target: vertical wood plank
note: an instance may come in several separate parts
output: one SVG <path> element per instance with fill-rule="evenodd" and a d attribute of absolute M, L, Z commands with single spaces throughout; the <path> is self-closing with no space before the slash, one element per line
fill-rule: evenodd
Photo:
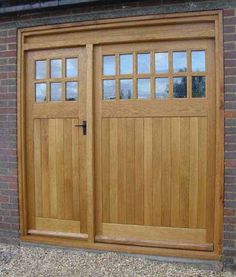
<path fill-rule="evenodd" d="M 126 219 L 127 219 L 126 223 L 129 224 L 134 224 L 135 222 L 135 199 L 134 195 L 135 173 L 135 165 L 134 167 L 135 161 L 135 128 L 134 130 L 135 124 L 135 119 L 131 118 L 127 118 L 126 132 L 127 136 L 126 141 L 126 156 L 127 154 L 126 163 L 127 170 L 126 173 L 126 201 L 127 205 L 126 210 Z"/>
<path fill-rule="evenodd" d="M 190 119 L 188 118 L 181 118 L 180 121 L 180 143 L 181 141 L 180 148 L 181 157 L 180 162 L 180 219 L 181 227 L 188 227 L 189 225 L 189 152 L 190 140 L 189 142 L 190 136 L 189 134 L 190 130 L 190 125 L 189 127 Z"/>
<path fill-rule="evenodd" d="M 103 119 L 102 122 L 102 189 L 103 195 L 102 193 L 103 211 L 103 222 L 110 222 L 110 165 L 109 161 L 110 153 L 110 128 L 109 119 Z"/>
<path fill-rule="evenodd" d="M 126 198 L 126 152 L 127 154 L 126 147 L 126 120 L 125 118 L 122 118 L 118 119 L 118 171 L 118 219 L 118 223 L 126 223 L 126 205 L 127 207 Z"/>
<path fill-rule="evenodd" d="M 42 215 L 42 182 L 41 153 L 41 128 L 40 119 L 35 119 L 34 122 L 34 161 L 35 169 L 34 167 L 35 173 L 35 196 L 36 216 L 38 217 L 42 217 L 43 213 Z"/>
<path fill-rule="evenodd" d="M 80 151 L 79 146 L 79 134 L 78 130 L 79 129 L 74 126 L 79 124 L 79 120 L 77 119 L 72 119 L 71 124 L 72 122 L 72 177 L 73 203 L 73 219 L 75 220 L 79 220 L 80 218 L 80 201 L 79 182 L 80 184 L 79 175 L 80 170 L 79 165 L 79 155 Z"/>
<path fill-rule="evenodd" d="M 109 158 L 110 164 L 110 222 L 115 223 L 117 223 L 118 215 L 118 201 L 117 197 L 118 185 L 118 145 L 117 138 L 118 140 L 118 126 L 117 119 L 115 118 L 111 118 L 109 123 L 110 125 L 110 142 L 109 140 L 110 146 L 110 154 Z"/>
<path fill-rule="evenodd" d="M 56 162 L 57 182 L 57 188 L 58 216 L 59 219 L 64 219 L 65 217 L 65 201 L 64 196 L 65 192 L 64 187 L 64 140 L 64 124 L 63 119 L 56 119 Z"/>
<path fill-rule="evenodd" d="M 87 189 L 87 194 L 88 200 L 87 198 L 88 203 L 87 207 L 88 207 L 87 215 L 88 219 L 88 238 L 89 242 L 94 242 L 94 184 L 94 143 L 93 139 L 94 133 L 94 126 L 93 118 L 94 114 L 93 101 L 93 67 L 94 63 L 93 46 L 92 44 L 87 44 L 86 47 L 87 66 L 86 75 L 86 95 L 87 99 L 86 100 L 87 122 L 87 132 L 86 151 L 86 155 Z"/>
<path fill-rule="evenodd" d="M 180 221 L 180 169 L 181 171 L 180 164 L 180 143 L 181 145 L 180 136 L 180 118 L 172 118 L 171 121 L 171 226 L 175 227 L 179 227 L 181 226 Z"/>
<path fill-rule="evenodd" d="M 144 222 L 144 216 L 143 212 L 144 206 L 144 185 L 143 187 L 144 181 L 144 121 L 142 118 L 139 118 L 135 119 L 135 192 L 134 190 L 135 196 L 135 224 L 143 224 Z"/>
<path fill-rule="evenodd" d="M 42 207 L 43 213 L 43 217 L 49 217 L 50 215 L 50 201 L 49 197 L 50 193 L 49 188 L 49 150 L 48 131 L 48 119 L 42 119 L 41 122 L 41 138 L 42 158 L 42 201 L 43 205 Z"/>
<path fill-rule="evenodd" d="M 189 227 L 192 228 L 197 228 L 197 213 L 198 193 L 198 162 L 199 158 L 198 155 L 199 151 L 198 132 L 199 132 L 198 127 L 198 119 L 197 117 L 194 117 L 190 118 L 190 174 L 189 195 Z"/>
<path fill-rule="evenodd" d="M 150 118 L 145 118 L 144 121 L 144 224 L 147 225 L 152 225 L 153 201 L 153 197 L 152 170 L 152 119 Z"/>
<path fill-rule="evenodd" d="M 73 217 L 73 198 L 72 194 L 73 190 L 72 183 L 72 132 L 71 119 L 64 119 L 64 178 L 65 206 L 65 219 L 72 219 Z"/>
<path fill-rule="evenodd" d="M 77 130 L 78 139 L 79 157 L 79 206 L 80 224 L 81 222 L 80 229 L 81 233 L 85 233 L 84 234 L 88 232 L 87 225 L 87 219 L 88 221 L 87 214 L 87 208 L 88 204 L 87 193 L 87 185 L 86 158 L 87 147 L 86 142 L 87 137 L 83 135 L 83 131 L 80 129 L 76 128 Z M 77 121 L 81 123 L 81 120 L 80 119 Z"/>
<path fill-rule="evenodd" d="M 170 147 L 171 135 L 170 122 L 170 118 L 163 118 L 162 123 L 162 191 L 161 196 L 163 201 L 162 202 L 162 213 L 161 220 L 162 226 L 170 226 L 171 222 L 171 182 L 170 184 L 171 178 L 170 180 L 171 172 L 171 158 Z"/>
<path fill-rule="evenodd" d="M 161 191 L 162 187 L 162 119 L 160 118 L 154 118 L 153 121 L 153 138 L 152 142 L 153 152 L 153 162 L 152 166 L 153 174 L 153 181 L 152 179 L 153 187 L 153 225 L 159 226 L 161 225 L 162 203 Z"/>
<path fill-rule="evenodd" d="M 50 217 L 57 218 L 57 189 L 56 170 L 56 130 L 55 119 L 49 119 L 49 180 L 50 200 Z"/>
<path fill-rule="evenodd" d="M 198 133 L 199 139 L 199 150 L 198 157 L 199 155 L 198 166 L 198 181 L 199 185 L 198 190 L 198 205 L 197 224 L 198 228 L 205 228 L 206 226 L 206 198 L 207 176 L 207 169 L 208 171 L 207 162 L 207 136 L 208 138 L 207 129 L 207 119 L 205 118 L 199 118 L 199 135 Z"/>
<path fill-rule="evenodd" d="M 102 125 L 101 110 L 102 88 L 102 82 L 101 78 L 102 74 L 102 63 L 101 46 L 94 47 L 94 85 L 97 89 L 97 93 L 94 94 L 95 103 L 94 104 L 94 135 L 95 141 L 94 145 L 95 149 L 95 185 L 96 189 L 95 190 L 95 212 L 94 210 L 95 216 L 95 231 L 97 235 L 102 234 L 102 224 L 103 220 L 102 216 L 103 212 L 103 203 L 102 192 L 103 194 L 102 169 L 103 165 L 102 164 Z"/>
<path fill-rule="evenodd" d="M 215 193 L 214 197 L 215 205 L 214 214 L 215 212 L 214 223 L 214 251 L 219 255 L 221 255 L 223 243 L 222 244 L 223 236 L 223 228 L 224 198 L 224 78 L 223 49 L 223 11 L 219 11 L 215 26 L 216 36 L 215 42 L 211 41 L 211 45 L 210 52 L 216 57 L 214 58 L 209 57 L 210 64 L 213 72 L 209 72 L 213 79 L 212 84 L 216 83 L 216 89 L 214 90 L 214 84 L 212 90 L 213 91 L 216 91 L 216 104 L 215 127 L 216 131 L 215 136 L 216 140 L 215 167 L 217 169 L 215 172 Z M 213 74 L 216 67 L 216 75 Z M 208 231 L 211 232 L 212 228 Z M 214 101 L 213 104 L 214 107 Z M 208 234 L 207 237 L 208 240 Z"/>

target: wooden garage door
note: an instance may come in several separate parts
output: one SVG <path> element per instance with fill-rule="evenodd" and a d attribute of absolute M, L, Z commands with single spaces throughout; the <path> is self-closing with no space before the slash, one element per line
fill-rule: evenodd
<path fill-rule="evenodd" d="M 86 110 L 85 105 L 86 97 L 84 85 L 86 78 L 86 68 L 85 49 L 81 47 L 70 49 L 57 49 L 41 51 L 32 51 L 27 54 L 26 65 L 26 110 L 27 122 L 26 126 L 27 160 L 27 180 L 28 188 L 27 192 L 28 206 L 28 233 L 33 234 L 51 235 L 87 238 L 87 207 L 86 176 L 85 172 L 86 164 L 85 156 L 86 146 L 86 140 L 82 129 L 77 127 L 86 117 Z"/>
<path fill-rule="evenodd" d="M 95 50 L 95 127 L 96 215 L 96 241 L 124 244 L 193 249 L 199 249 L 209 251 L 213 250 L 214 222 L 215 147 L 215 77 L 214 40 L 188 40 L 151 43 L 135 43 L 98 46 Z"/>

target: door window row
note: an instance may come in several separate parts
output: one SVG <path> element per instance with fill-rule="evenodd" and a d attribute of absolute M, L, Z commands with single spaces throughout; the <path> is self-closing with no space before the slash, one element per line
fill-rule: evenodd
<path fill-rule="evenodd" d="M 152 73 L 152 64 L 154 64 L 154 73 L 159 74 L 168 74 L 170 71 L 170 66 L 173 73 L 186 72 L 188 71 L 193 72 L 206 72 L 206 63 L 205 50 L 192 50 L 190 59 L 191 63 L 190 67 L 188 70 L 188 58 L 187 51 L 173 51 L 172 53 L 168 52 L 156 52 L 152 56 L 150 52 L 146 53 L 141 53 L 133 54 L 133 53 L 114 55 L 103 55 L 103 76 L 125 75 L 130 74 L 148 74 Z M 172 59 L 171 65 L 170 63 L 170 59 Z M 154 61 L 151 60 L 154 59 Z"/>
<path fill-rule="evenodd" d="M 64 78 L 62 77 L 70 78 L 74 78 L 78 77 L 78 59 L 76 58 L 67 58 L 66 57 L 65 62 L 63 66 L 63 60 L 61 59 L 40 60 L 35 61 L 35 79 L 38 80 L 43 80 L 49 78 Z"/>
<path fill-rule="evenodd" d="M 44 102 L 48 100 L 51 101 L 62 101 L 63 99 L 63 94 L 64 84 L 61 82 L 53 82 L 49 83 L 49 84 L 45 82 L 46 83 L 36 83 L 35 86 L 35 101 L 38 102 Z M 78 98 L 78 82 L 66 82 L 65 85 L 65 100 L 68 101 L 76 101 Z M 47 96 L 47 91 L 49 92 L 48 95 L 50 96 Z"/>
<path fill-rule="evenodd" d="M 147 99 L 151 98 L 151 85 L 152 79 L 148 78 L 138 78 L 134 84 L 135 80 L 131 79 L 118 79 L 120 80 L 111 79 L 103 80 L 103 99 L 108 100 L 113 100 L 117 98 L 116 92 L 118 88 L 119 99 L 136 99 L 134 98 L 143 99 Z M 170 97 L 170 82 L 172 82 L 173 92 L 173 98 L 187 98 L 187 77 L 183 76 L 184 77 L 175 77 L 171 78 L 165 77 L 161 77 L 155 78 L 154 83 L 154 90 L 155 98 L 160 99 L 165 99 Z M 206 76 L 191 76 L 191 98 L 201 98 L 206 96 Z M 134 95 L 134 87 L 136 87 L 136 95 Z"/>

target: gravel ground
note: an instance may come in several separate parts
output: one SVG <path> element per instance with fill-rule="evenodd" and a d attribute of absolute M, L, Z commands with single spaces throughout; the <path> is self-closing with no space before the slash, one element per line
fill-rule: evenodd
<path fill-rule="evenodd" d="M 206 270 L 201 269 L 189 265 L 183 264 L 166 263 L 158 261 L 150 260 L 146 258 L 135 257 L 108 252 L 104 253 L 96 253 L 83 250 L 64 249 L 45 247 L 19 246 L 0 244 L 0 276 L 21 277 L 42 277 L 49 276 L 64 277 L 79 276 L 83 277 L 92 276 L 101 277 L 112 276 L 132 277 L 155 276 L 172 276 L 176 277 L 181 276 L 205 276 L 209 277 L 214 276 L 222 276 L 229 277 L 236 276 L 232 273 Z"/>

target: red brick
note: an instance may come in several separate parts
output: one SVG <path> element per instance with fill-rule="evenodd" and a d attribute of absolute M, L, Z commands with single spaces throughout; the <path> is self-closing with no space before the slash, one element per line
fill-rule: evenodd
<path fill-rule="evenodd" d="M 223 11 L 224 17 L 229 16 L 234 16 L 235 14 L 235 10 L 233 9 L 227 9 Z"/>
<path fill-rule="evenodd" d="M 235 167 L 236 169 L 236 160 L 226 160 L 225 162 L 225 166 L 228 167 Z M 236 144 L 235 147 L 236 149 Z"/>
<path fill-rule="evenodd" d="M 235 26 L 224 26 L 224 33 L 234 33 L 235 31 Z"/>
<path fill-rule="evenodd" d="M 0 203 L 4 203 L 9 202 L 9 197 L 7 196 L 0 195 Z"/>
<path fill-rule="evenodd" d="M 14 50 L 10 50 L 12 51 L 0 51 L 0 57 L 12 57 L 16 56 L 16 51 Z"/>

